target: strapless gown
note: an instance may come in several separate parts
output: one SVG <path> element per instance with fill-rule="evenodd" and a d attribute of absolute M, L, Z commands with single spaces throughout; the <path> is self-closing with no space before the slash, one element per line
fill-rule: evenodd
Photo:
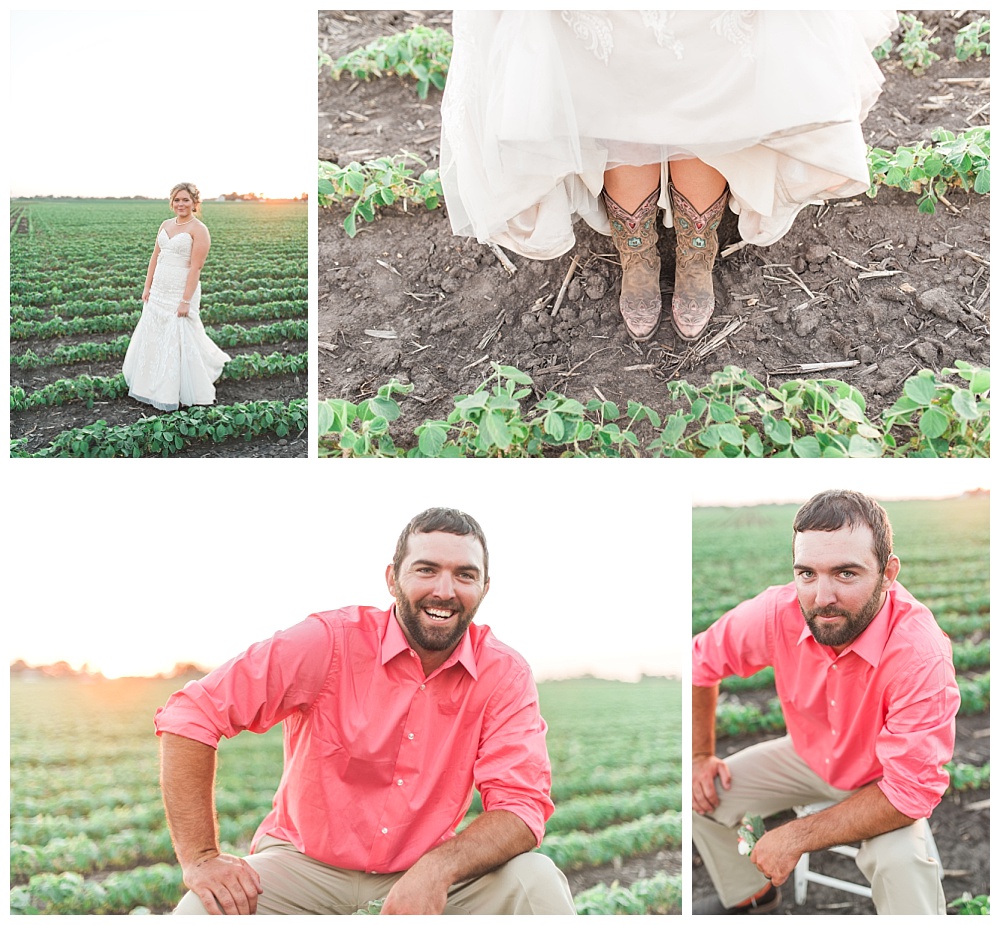
<path fill-rule="evenodd" d="M 892 32 L 897 22 L 893 11 L 465 11 L 453 14 L 454 50 L 442 105 L 441 180 L 454 233 L 497 243 L 525 256 L 549 260 L 574 246 L 573 222 L 580 217 L 604 235 L 611 232 L 599 197 L 606 168 L 661 163 L 661 205 L 666 226 L 672 224 L 666 186 L 671 159 L 698 157 L 728 178 L 742 238 L 759 246 L 772 243 L 788 231 L 798 211 L 811 202 L 859 194 L 870 186 L 861 124 L 880 93 L 884 78 L 869 51 Z"/>
<path fill-rule="evenodd" d="M 131 397 L 162 410 L 175 410 L 181 405 L 209 405 L 215 402 L 215 383 L 230 357 L 209 338 L 200 319 L 200 282 L 190 301 L 189 313 L 185 318 L 176 315 L 189 272 L 193 241 L 189 232 L 180 232 L 171 237 L 161 228 L 157 238 L 160 249 L 148 300 L 144 305 L 140 320 L 131 338 L 123 364 L 123 372 Z"/>

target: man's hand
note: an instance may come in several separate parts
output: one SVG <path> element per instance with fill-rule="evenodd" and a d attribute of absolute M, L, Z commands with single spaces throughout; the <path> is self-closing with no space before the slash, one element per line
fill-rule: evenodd
<path fill-rule="evenodd" d="M 379 914 L 386 915 L 439 915 L 443 913 L 447 900 L 448 884 L 435 877 L 432 872 L 424 868 L 422 873 L 419 862 L 409 870 L 392 886 Z"/>
<path fill-rule="evenodd" d="M 692 764 L 692 804 L 695 811 L 701 815 L 709 814 L 719 805 L 719 799 L 715 786 L 715 779 L 718 778 L 723 788 L 728 790 L 731 785 L 731 775 L 727 765 L 720 759 L 713 755 L 702 755 L 694 758 Z"/>
<path fill-rule="evenodd" d="M 226 854 L 202 858 L 183 869 L 184 884 L 198 896 L 208 913 L 212 915 L 256 914 L 257 898 L 263 891 L 259 874 L 242 858 Z"/>
<path fill-rule="evenodd" d="M 804 850 L 796 837 L 795 829 L 792 825 L 786 824 L 766 832 L 757 842 L 749 857 L 759 870 L 766 877 L 776 886 L 783 884 L 791 874 Z"/>

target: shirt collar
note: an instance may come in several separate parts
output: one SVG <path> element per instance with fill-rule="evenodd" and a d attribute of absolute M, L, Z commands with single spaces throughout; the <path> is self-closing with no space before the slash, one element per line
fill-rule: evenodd
<path fill-rule="evenodd" d="M 389 611 L 389 617 L 382 641 L 381 662 L 383 666 L 400 653 L 410 651 L 410 645 L 403 632 L 396 615 L 396 608 L 394 604 Z M 474 680 L 478 679 L 474 648 L 471 639 L 472 625 L 470 625 L 453 652 L 435 673 L 442 671 L 456 663 L 461 664 Z"/>
<path fill-rule="evenodd" d="M 891 601 L 891 593 L 895 587 L 895 582 L 886 593 L 884 602 L 877 615 L 861 634 L 840 653 L 840 657 L 849 652 L 854 652 L 873 667 L 877 667 L 879 663 L 890 633 L 892 608 Z M 811 632 L 803 617 L 803 627 L 797 643 L 801 644 L 807 639 L 812 639 L 815 645 L 821 645 L 813 639 Z"/>

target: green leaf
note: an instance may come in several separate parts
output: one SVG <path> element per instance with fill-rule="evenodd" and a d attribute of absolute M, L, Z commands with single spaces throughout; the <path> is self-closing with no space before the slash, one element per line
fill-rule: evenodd
<path fill-rule="evenodd" d="M 990 191 L 990 168 L 985 166 L 976 176 L 974 187 L 974 191 L 979 194 L 988 194 Z"/>
<path fill-rule="evenodd" d="M 921 433 L 930 438 L 937 438 L 942 436 L 946 432 L 949 422 L 948 417 L 941 411 L 937 408 L 932 407 L 927 409 L 921 416 L 919 425 Z"/>
<path fill-rule="evenodd" d="M 665 444 L 670 445 L 675 445 L 684 433 L 687 426 L 687 421 L 683 413 L 679 411 L 673 414 L 668 420 L 662 434 L 662 439 Z"/>
<path fill-rule="evenodd" d="M 930 405 L 937 395 L 937 387 L 933 377 L 919 375 L 910 378 L 905 382 L 903 390 L 905 395 L 920 406 Z"/>
<path fill-rule="evenodd" d="M 565 433 L 565 428 L 563 420 L 561 416 L 555 412 L 549 412 L 545 417 L 543 421 L 543 428 L 546 434 L 547 434 L 557 441 L 562 441 Z"/>
<path fill-rule="evenodd" d="M 979 415 L 979 410 L 974 396 L 970 390 L 959 389 L 954 392 L 952 396 L 952 405 L 957 415 L 966 420 L 975 420 Z"/>
<path fill-rule="evenodd" d="M 435 458 L 440 456 L 445 444 L 447 437 L 447 428 L 439 426 L 425 425 L 421 431 L 419 436 L 418 445 L 421 452 L 428 457 Z"/>
<path fill-rule="evenodd" d="M 722 402 L 712 400 L 709 406 L 709 414 L 710 420 L 717 422 L 726 422 L 731 421 L 737 416 L 732 407 Z"/>
<path fill-rule="evenodd" d="M 485 441 L 487 446 L 495 446 L 501 449 L 507 449 L 511 443 L 511 434 L 507 422 L 500 412 L 490 412 L 485 415 L 480 423 L 480 436 Z"/>
<path fill-rule="evenodd" d="M 848 420 L 855 422 L 862 422 L 864 419 L 864 414 L 860 406 L 855 401 L 845 398 L 834 401 L 834 406 L 841 415 Z"/>
<path fill-rule="evenodd" d="M 736 446 L 742 446 L 744 441 L 742 430 L 737 425 L 725 423 L 717 425 L 718 429 L 719 435 L 723 442 Z"/>
<path fill-rule="evenodd" d="M 792 449 L 796 456 L 800 458 L 818 458 L 822 455 L 818 439 L 814 436 L 808 435 L 792 440 Z"/>
<path fill-rule="evenodd" d="M 866 439 L 858 434 L 851 435 L 848 450 L 848 455 L 853 458 L 878 458 L 882 456 L 882 451 L 880 445 L 875 441 Z"/>

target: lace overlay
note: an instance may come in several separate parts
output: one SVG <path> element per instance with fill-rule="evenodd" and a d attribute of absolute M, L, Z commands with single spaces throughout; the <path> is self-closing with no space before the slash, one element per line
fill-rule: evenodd
<path fill-rule="evenodd" d="M 200 318 L 200 283 L 190 301 L 189 314 L 185 317 L 177 316 L 177 309 L 183 296 L 189 270 L 193 241 L 189 232 L 178 232 L 171 238 L 162 227 L 157 237 L 160 250 L 150 290 L 149 301 L 144 305 L 141 318 L 131 338 L 123 364 L 123 373 L 133 398 L 162 410 L 175 410 L 181 405 L 208 405 L 216 401 L 214 384 L 230 357 L 216 346 L 206 333 Z"/>
<path fill-rule="evenodd" d="M 870 185 L 861 123 L 880 94 L 884 79 L 870 52 L 898 25 L 894 11 L 775 10 L 539 11 L 514 10 L 486 11 L 456 10 L 453 15 L 455 46 L 442 105 L 441 180 L 453 231 L 507 247 L 527 257 L 551 259 L 567 252 L 576 243 L 572 224 L 580 218 L 605 235 L 612 231 L 601 198 L 605 171 L 620 166 L 661 165 L 659 206 L 669 227 L 674 219 L 666 192 L 672 159 L 698 158 L 721 172 L 728 182 L 743 239 L 762 246 L 787 233 L 797 213 L 808 204 L 861 193 Z"/>
<path fill-rule="evenodd" d="M 613 28 L 611 21 L 608 17 L 595 12 L 569 11 L 562 11 L 562 18 L 569 26 L 574 36 L 581 41 L 586 49 L 592 53 L 601 62 L 607 64 L 614 47 Z"/>

